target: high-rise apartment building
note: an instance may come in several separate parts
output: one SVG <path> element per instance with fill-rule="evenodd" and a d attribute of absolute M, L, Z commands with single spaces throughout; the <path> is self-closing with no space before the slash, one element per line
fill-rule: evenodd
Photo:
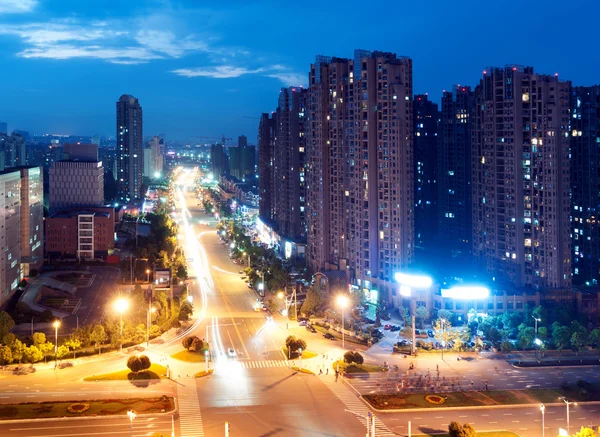
<path fill-rule="evenodd" d="M 140 198 L 141 194 L 143 171 L 143 164 L 142 135 L 143 131 L 142 120 L 142 109 L 137 98 L 129 95 L 122 95 L 116 105 L 116 110 L 117 114 L 116 121 L 116 132 L 117 144 L 116 148 L 117 156 L 117 174 L 118 196 L 124 200 Z"/>
<path fill-rule="evenodd" d="M 414 95 L 414 106 L 413 110 L 414 124 L 413 130 L 414 138 L 414 170 L 415 234 L 415 245 L 421 249 L 422 256 L 425 258 L 434 247 L 438 247 L 437 238 L 438 188 L 437 149 L 439 113 L 437 104 L 430 101 L 427 94 Z"/>
<path fill-rule="evenodd" d="M 263 222 L 271 223 L 273 216 L 273 198 L 275 183 L 273 175 L 272 166 L 275 132 L 275 117 L 267 113 L 263 113 L 260 118 L 258 133 L 258 174 L 259 178 L 258 182 L 259 188 L 259 216 Z"/>
<path fill-rule="evenodd" d="M 104 203 L 104 169 L 101 162 L 97 161 L 57 161 L 52 163 L 49 173 L 49 186 L 50 208 L 51 212 L 55 212 L 64 209 L 83 207 L 102 206 Z"/>
<path fill-rule="evenodd" d="M 571 166 L 572 220 L 573 284 L 584 286 L 597 286 L 600 279 L 600 85 L 586 87 L 573 87 L 571 95 L 571 130 L 570 134 L 571 142 Z"/>
<path fill-rule="evenodd" d="M 26 141 L 22 135 L 13 132 L 10 136 L 2 134 L 0 134 L 0 171 L 7 169 L 26 165 L 27 161 Z"/>
<path fill-rule="evenodd" d="M 73 161 L 77 160 L 84 161 L 99 161 L 98 145 L 93 143 L 89 144 L 75 143 L 65 143 L 63 146 L 63 151 L 65 158 Z"/>
<path fill-rule="evenodd" d="M 357 50 L 353 60 L 319 56 L 311 67 L 309 82 L 307 137 L 308 159 L 307 169 L 309 198 L 307 207 L 308 235 L 307 255 L 309 268 L 313 271 L 339 269 L 348 271 L 354 283 L 363 289 L 377 290 L 382 299 L 398 305 L 397 285 L 393 275 L 413 262 L 414 248 L 414 199 L 412 65 L 411 59 L 390 53 Z"/>
<path fill-rule="evenodd" d="M 44 210 L 43 181 L 43 172 L 41 167 L 23 167 L 19 169 L 21 180 L 20 225 L 21 229 L 20 242 L 20 246 L 21 272 L 23 276 L 29 276 L 32 269 L 39 270 L 43 263 L 44 253 L 43 243 L 44 221 L 43 214 Z"/>
<path fill-rule="evenodd" d="M 153 177 L 163 172 L 164 162 L 164 151 L 165 147 L 164 140 L 158 136 L 154 136 L 147 144 L 146 148 L 150 149 L 151 153 L 150 162 L 150 174 L 145 176 Z"/>
<path fill-rule="evenodd" d="M 0 209 L 4 212 L 0 216 L 0 244 L 3 250 L 0 250 L 0 305 L 6 302 L 12 295 L 15 291 L 21 278 L 20 262 L 21 238 L 21 229 L 20 225 L 21 219 L 21 176 L 20 171 L 14 171 L 8 170 L 0 174 Z"/>
<path fill-rule="evenodd" d="M 471 252 L 472 223 L 471 176 L 471 131 L 475 99 L 474 94 L 470 87 L 464 86 L 454 86 L 452 91 L 445 91 L 442 96 L 440 122 L 438 136 L 438 244 L 446 251 L 467 254 Z"/>
<path fill-rule="evenodd" d="M 219 176 L 227 170 L 226 156 L 224 152 L 224 144 L 212 144 L 211 147 L 211 170 L 214 178 L 218 180 Z"/>
<path fill-rule="evenodd" d="M 571 286 L 571 277 L 569 123 L 569 97 L 570 83 L 551 76 L 536 74 L 531 67 L 508 66 L 504 68 L 493 68 L 486 70 L 475 92 L 476 104 L 474 113 L 471 156 L 472 170 L 473 256 L 498 280 L 506 280 L 517 286 L 560 289 Z"/>
<path fill-rule="evenodd" d="M 305 156 L 306 141 L 305 132 L 306 114 L 305 110 L 307 93 L 305 89 L 289 87 L 280 89 L 278 105 L 275 115 L 273 162 L 272 168 L 274 181 L 273 220 L 276 224 L 276 230 L 281 237 L 296 242 L 306 242 L 306 214 L 305 205 L 306 201 Z"/>

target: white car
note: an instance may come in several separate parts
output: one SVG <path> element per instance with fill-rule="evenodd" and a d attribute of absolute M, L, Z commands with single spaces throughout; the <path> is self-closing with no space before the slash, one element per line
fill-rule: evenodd
<path fill-rule="evenodd" d="M 236 355 L 236 353 L 234 349 L 232 348 L 228 348 L 227 352 L 229 357 L 232 358 L 234 358 Z"/>

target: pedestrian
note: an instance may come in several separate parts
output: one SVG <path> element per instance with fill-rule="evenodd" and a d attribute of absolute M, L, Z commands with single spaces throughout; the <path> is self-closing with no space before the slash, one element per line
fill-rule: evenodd
<path fill-rule="evenodd" d="M 436 370 L 439 374 L 439 365 L 436 365 Z"/>
<path fill-rule="evenodd" d="M 335 372 L 335 382 L 339 381 L 338 380 L 339 375 L 339 371 L 337 369 Z"/>
<path fill-rule="evenodd" d="M 486 380 L 485 385 L 485 391 L 488 391 L 488 383 Z"/>
<path fill-rule="evenodd" d="M 328 370 L 330 369 L 326 368 L 326 375 L 328 375 Z"/>
<path fill-rule="evenodd" d="M 324 374 L 323 373 L 322 367 L 321 369 L 320 367 L 319 374 L 320 375 Z"/>

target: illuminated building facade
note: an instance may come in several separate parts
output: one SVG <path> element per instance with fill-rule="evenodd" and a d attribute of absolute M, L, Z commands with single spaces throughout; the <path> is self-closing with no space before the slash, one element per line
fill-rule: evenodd
<path fill-rule="evenodd" d="M 130 200 L 140 198 L 143 175 L 143 161 L 142 138 L 143 127 L 142 124 L 142 109 L 137 98 L 129 95 L 122 95 L 116 105 L 116 135 L 117 143 L 116 147 L 117 157 L 117 179 L 118 195 L 121 200 Z"/>

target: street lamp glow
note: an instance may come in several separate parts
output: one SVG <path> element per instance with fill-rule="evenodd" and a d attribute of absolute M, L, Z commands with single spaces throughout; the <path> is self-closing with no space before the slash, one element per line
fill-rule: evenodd
<path fill-rule="evenodd" d="M 60 320 L 55 320 L 52 325 L 56 330 L 60 325 L 61 324 Z"/>
<path fill-rule="evenodd" d="M 534 340 L 535 344 L 539 346 L 543 344 L 543 342 L 538 338 L 537 338 Z"/>
<path fill-rule="evenodd" d="M 187 297 L 187 301 L 190 303 L 194 302 L 193 301 L 193 297 L 192 295 L 188 295 Z"/>
<path fill-rule="evenodd" d="M 121 314 L 127 310 L 129 306 L 129 302 L 128 300 L 123 298 L 120 298 L 115 301 L 114 306 L 115 310 Z"/>
<path fill-rule="evenodd" d="M 280 292 L 277 293 L 277 296 L 279 299 L 283 299 L 284 295 L 284 293 L 280 291 Z"/>
<path fill-rule="evenodd" d="M 341 308 L 345 308 L 347 307 L 349 303 L 349 299 L 347 296 L 343 295 L 339 295 L 336 299 L 336 301 L 337 305 Z"/>

